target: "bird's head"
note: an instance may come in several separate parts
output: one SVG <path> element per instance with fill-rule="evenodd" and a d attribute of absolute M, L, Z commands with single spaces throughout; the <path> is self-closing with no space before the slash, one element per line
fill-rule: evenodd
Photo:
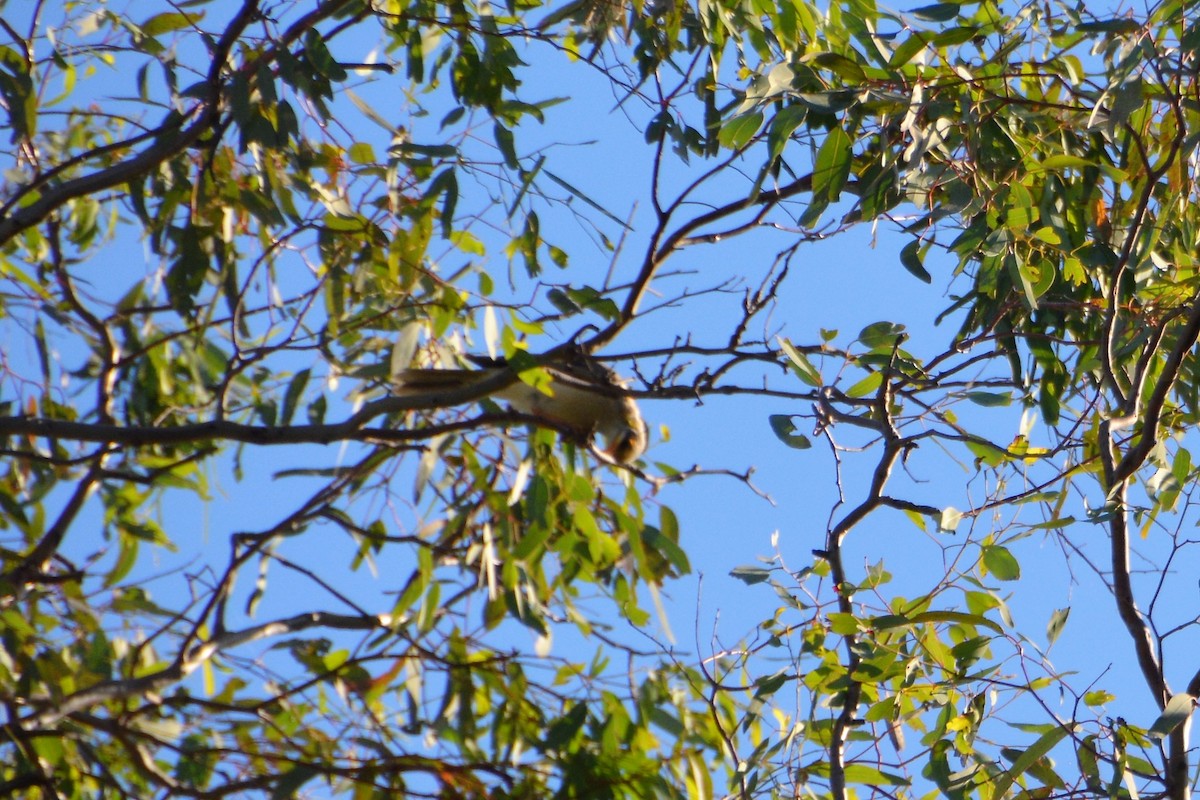
<path fill-rule="evenodd" d="M 641 416 L 635 403 L 629 398 L 623 398 L 622 407 L 623 413 L 617 418 L 604 421 L 597 430 L 605 439 L 604 453 L 617 463 L 630 464 L 643 454 L 648 444 L 649 434 L 648 425 Z"/>

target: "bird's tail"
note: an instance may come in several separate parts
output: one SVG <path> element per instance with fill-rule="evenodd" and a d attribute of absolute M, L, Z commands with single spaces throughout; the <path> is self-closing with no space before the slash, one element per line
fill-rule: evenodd
<path fill-rule="evenodd" d="M 428 392 L 431 389 L 444 389 L 461 388 L 481 379 L 484 375 L 480 371 L 454 368 L 446 369 L 427 369 L 416 368 L 402 370 L 393 377 L 394 384 L 392 390 L 394 394 L 402 395 Z"/>

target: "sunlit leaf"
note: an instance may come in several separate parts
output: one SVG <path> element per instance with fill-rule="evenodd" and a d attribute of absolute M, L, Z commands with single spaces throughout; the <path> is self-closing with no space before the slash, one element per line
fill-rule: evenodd
<path fill-rule="evenodd" d="M 720 143 L 724 146 L 731 149 L 738 149 L 746 145 L 757 132 L 763 120 L 763 112 L 756 111 L 734 118 L 723 125 L 718 136 Z"/>
<path fill-rule="evenodd" d="M 147 36 L 156 36 L 197 25 L 205 16 L 203 12 L 184 13 L 174 12 L 164 12 L 156 15 L 139 24 L 140 30 Z"/>
<path fill-rule="evenodd" d="M 813 173 L 813 196 L 827 202 L 836 202 L 839 198 L 850 174 L 853 142 L 847 133 L 842 128 L 834 128 L 826 137 L 818 150 Z"/>
<path fill-rule="evenodd" d="M 963 515 L 959 510 L 951 506 L 947 506 L 942 512 L 938 524 L 939 530 L 950 532 L 955 531 Z"/>
<path fill-rule="evenodd" d="M 823 385 L 823 381 L 819 372 L 801 351 L 796 348 L 790 341 L 778 336 L 777 341 L 781 349 L 788 358 L 793 371 L 802 381 L 810 386 L 819 387 Z"/>
<path fill-rule="evenodd" d="M 1020 564 L 1007 548 L 997 545 L 986 545 L 981 548 L 983 565 L 988 573 L 1003 581 L 1010 581 L 1019 579 L 1021 575 Z"/>

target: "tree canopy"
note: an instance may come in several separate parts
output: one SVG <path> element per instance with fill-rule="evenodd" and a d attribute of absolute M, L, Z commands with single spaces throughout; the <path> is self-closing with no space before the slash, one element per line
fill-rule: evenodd
<path fill-rule="evenodd" d="M 114 3 L 0 2 L 0 450 L 0 794 L 32 798 L 411 797 L 465 798 L 850 797 L 1188 797 L 1200 768 L 1189 726 L 1198 696 L 1193 430 L 1200 412 L 1197 171 L 1200 167 L 1200 15 L 1185 1 L 1102 11 L 1070 3 L 939 3 L 897 12 L 863 1 L 438 2 L 434 0 L 208 0 Z M 731 456 L 708 470 L 666 463 L 653 450 L 670 432 L 651 425 L 652 449 L 629 465 L 607 457 L 586 434 L 490 398 L 499 384 L 399 393 L 404 370 L 467 367 L 472 354 L 506 358 L 505 379 L 548 391 L 555 367 L 582 358 L 630 379 L 612 392 L 657 407 L 720 398 L 749 410 L 735 424 L 770 427 L 808 481 L 832 486 L 829 504 L 801 522 L 807 561 L 728 546 L 733 571 L 764 620 L 735 644 L 700 652 L 670 643 L 670 587 L 690 571 L 700 531 L 669 506 L 671 488 L 704 477 L 708 491 L 742 491 L 752 480 Z M 840 319 L 793 320 L 787 299 L 815 246 L 860 229 L 880 235 L 896 272 L 946 292 L 938 319 L 895 317 L 848 332 Z M 1048 653 L 1073 620 L 1066 604 L 1035 625 L 1012 611 L 1060 578 L 1093 629 L 1093 652 Z M 852 262 L 821 266 L 849 299 L 872 292 Z M 921 551 L 929 567 L 896 571 L 905 551 Z M 592 156 L 616 140 L 620 158 Z"/>

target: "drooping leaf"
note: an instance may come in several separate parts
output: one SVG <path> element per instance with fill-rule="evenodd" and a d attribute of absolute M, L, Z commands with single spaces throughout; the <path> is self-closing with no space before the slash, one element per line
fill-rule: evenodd
<path fill-rule="evenodd" d="M 1052 646 L 1058 638 L 1064 628 L 1070 613 L 1070 607 L 1058 609 L 1053 612 L 1047 626 L 1047 638 L 1048 646 Z"/>
<path fill-rule="evenodd" d="M 848 179 L 851 170 L 853 142 L 850 137 L 841 127 L 831 130 L 819 148 L 814 166 L 812 187 L 814 200 L 830 203 L 838 201 Z"/>
<path fill-rule="evenodd" d="M 777 341 L 781 349 L 788 358 L 793 371 L 802 381 L 810 386 L 819 387 L 823 385 L 823 381 L 819 372 L 801 351 L 796 348 L 790 341 L 782 337 L 778 337 Z"/>
<path fill-rule="evenodd" d="M 1000 774 L 994 781 L 993 788 L 996 797 L 1003 797 L 1015 781 L 1031 769 L 1038 761 L 1047 756 L 1054 747 L 1066 737 L 1074 731 L 1074 725 L 1054 725 L 1039 737 L 1031 746 L 1019 752 L 1011 767 Z"/>
<path fill-rule="evenodd" d="M 921 244 L 918 240 L 914 240 L 903 247 L 900 253 L 900 260 L 905 269 L 920 280 L 927 284 L 932 283 L 932 276 L 926 269 L 921 259 Z"/>
<path fill-rule="evenodd" d="M 1147 731 L 1150 736 L 1157 739 L 1162 739 L 1166 737 L 1193 714 L 1197 705 L 1196 697 L 1185 692 L 1181 692 L 1172 696 L 1161 714 Z"/>

